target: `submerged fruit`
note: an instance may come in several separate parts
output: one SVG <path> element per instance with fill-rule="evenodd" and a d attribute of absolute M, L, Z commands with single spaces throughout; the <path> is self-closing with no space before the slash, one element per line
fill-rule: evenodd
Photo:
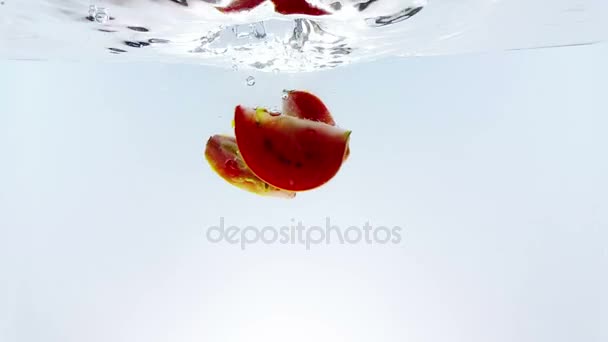
<path fill-rule="evenodd" d="M 328 12 L 322 9 L 315 7 L 310 4 L 305 0 L 272 0 L 275 6 L 275 12 L 286 15 L 294 14 L 298 14 L 316 16 L 320 16 L 329 14 Z"/>
<path fill-rule="evenodd" d="M 205 152 L 205 156 L 214 171 L 220 175 L 225 180 L 231 184 L 244 190 L 261 195 L 287 198 L 291 198 L 295 197 L 295 192 L 286 191 L 272 186 L 258 178 L 247 166 L 240 155 L 236 141 L 234 137 L 222 135 L 213 135 L 207 142 Z"/>
<path fill-rule="evenodd" d="M 324 184 L 334 177 L 349 154 L 350 131 L 339 128 L 326 107 L 319 98 L 307 91 L 288 91 L 283 98 L 283 108 L 284 114 L 259 108 L 255 109 L 237 106 L 232 126 L 235 130 L 236 138 L 224 135 L 214 135 L 208 140 L 205 152 L 206 159 L 214 170 L 227 182 L 242 189 L 261 195 L 289 198 L 294 198 L 297 192 L 311 190 Z"/>
<path fill-rule="evenodd" d="M 306 91 L 290 90 L 291 91 L 286 91 L 283 100 L 283 113 L 287 115 L 310 120 L 323 122 L 330 125 L 335 126 L 335 122 L 325 104 L 316 96 Z"/>
<path fill-rule="evenodd" d="M 305 0 L 271 0 L 275 7 L 276 12 L 284 15 L 299 14 L 303 15 L 320 16 L 330 14 L 326 11 L 311 5 Z M 235 0 L 225 7 L 218 7 L 218 10 L 224 13 L 231 13 L 249 11 L 257 7 L 267 0 Z"/>
<path fill-rule="evenodd" d="M 287 115 L 309 120 L 323 122 L 330 125 L 335 126 L 336 124 L 327 107 L 318 97 L 306 91 L 296 90 L 285 91 L 285 95 L 283 99 L 283 113 Z M 350 149 L 348 146 L 347 149 L 344 160 L 346 160 L 350 154 Z"/>
<path fill-rule="evenodd" d="M 265 2 L 267 0 L 233 0 L 228 6 L 224 7 L 218 7 L 218 10 L 224 13 L 231 13 L 238 12 L 247 11 L 251 10 Z"/>
<path fill-rule="evenodd" d="M 239 151 L 249 169 L 260 179 L 273 186 L 284 190 L 297 192 L 310 190 L 318 187 L 326 183 L 336 175 L 346 157 L 351 132 L 322 122 L 314 121 L 286 115 L 274 115 L 263 109 L 255 109 L 237 106 L 235 112 L 235 129 L 236 139 Z"/>

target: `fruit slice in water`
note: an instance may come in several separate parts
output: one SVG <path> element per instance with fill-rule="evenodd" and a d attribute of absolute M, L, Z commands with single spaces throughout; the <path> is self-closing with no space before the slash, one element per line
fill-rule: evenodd
<path fill-rule="evenodd" d="M 276 12 L 284 15 L 297 14 L 316 16 L 320 16 L 329 14 L 328 12 L 322 9 L 317 8 L 311 5 L 305 0 L 272 0 L 275 6 L 275 10 Z"/>
<path fill-rule="evenodd" d="M 247 166 L 240 155 L 236 141 L 234 137 L 222 135 L 215 135 L 210 137 L 206 145 L 205 156 L 214 171 L 230 184 L 242 189 L 259 195 L 286 198 L 294 198 L 296 194 L 293 192 L 282 190 L 272 186 L 258 178 Z"/>
<path fill-rule="evenodd" d="M 315 7 L 311 5 L 305 0 L 271 0 L 274 4 L 276 12 L 285 15 L 296 14 L 317 16 L 330 14 L 326 11 Z M 224 13 L 233 13 L 245 11 L 249 11 L 257 7 L 267 0 L 235 0 L 225 7 L 218 7 L 218 10 Z"/>
<path fill-rule="evenodd" d="M 285 92 L 286 95 L 283 100 L 283 113 L 287 115 L 310 120 L 323 122 L 330 125 L 335 126 L 335 122 L 325 104 L 316 96 L 306 91 L 291 90 Z"/>
<path fill-rule="evenodd" d="M 318 97 L 306 91 L 294 90 L 285 91 L 286 96 L 283 99 L 283 113 L 287 115 L 309 120 L 323 122 L 330 125 L 335 126 L 336 124 L 327 107 Z M 346 160 L 350 154 L 350 149 L 348 146 L 344 160 Z"/>
<path fill-rule="evenodd" d="M 251 10 L 265 2 L 267 0 L 233 0 L 228 6 L 224 7 L 217 7 L 218 10 L 224 13 L 233 13 L 238 12 L 247 11 Z"/>
<path fill-rule="evenodd" d="M 326 183 L 336 175 L 342 165 L 347 150 L 351 132 L 325 123 L 299 118 L 293 116 L 272 114 L 264 109 L 255 109 L 237 106 L 235 112 L 235 132 L 238 149 L 248 168 L 260 179 L 273 186 L 284 190 L 297 192 L 315 189 Z"/>

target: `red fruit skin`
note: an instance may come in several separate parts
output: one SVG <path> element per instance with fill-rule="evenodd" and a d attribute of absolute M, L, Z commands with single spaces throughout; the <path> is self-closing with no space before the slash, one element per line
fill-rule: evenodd
<path fill-rule="evenodd" d="M 214 171 L 227 182 L 243 190 L 260 195 L 265 196 L 277 197 L 290 199 L 295 197 L 295 193 L 276 188 L 259 179 L 247 166 L 240 155 L 236 141 L 234 137 L 223 135 L 215 135 L 210 137 L 206 145 L 205 154 L 206 159 Z"/>
<path fill-rule="evenodd" d="M 328 109 L 322 101 L 316 96 L 307 91 L 295 90 L 287 91 L 287 95 L 283 100 L 283 113 L 287 115 L 309 120 L 323 122 L 330 125 L 335 126 L 336 124 Z M 348 146 L 344 159 L 345 161 L 350 154 L 350 149 Z"/>
<path fill-rule="evenodd" d="M 321 16 L 330 14 L 330 13 L 322 9 L 314 7 L 304 0 L 272 0 L 275 6 L 275 10 L 276 12 L 284 15 L 297 14 L 315 16 Z"/>
<path fill-rule="evenodd" d="M 322 9 L 312 6 L 304 0 L 272 0 L 275 6 L 275 12 L 285 15 L 297 14 L 304 15 L 317 16 L 328 15 L 330 13 Z M 218 10 L 224 13 L 235 13 L 252 10 L 267 0 L 235 0 L 226 7 L 218 7 Z"/>
<path fill-rule="evenodd" d="M 234 0 L 229 6 L 225 7 L 217 7 L 218 10 L 224 13 L 234 13 L 251 10 L 257 7 L 267 0 Z"/>
<path fill-rule="evenodd" d="M 237 144 L 244 161 L 252 172 L 263 181 L 275 187 L 288 191 L 299 192 L 311 190 L 322 186 L 335 176 L 339 170 L 345 157 L 351 132 L 327 124 L 285 115 L 272 115 L 263 109 L 255 109 L 237 106 L 235 110 L 235 131 Z"/>
<path fill-rule="evenodd" d="M 330 125 L 335 126 L 335 122 L 328 109 L 322 101 L 316 96 L 306 91 L 292 90 L 287 92 L 287 96 L 283 99 L 283 113 L 288 115 L 310 120 L 323 122 Z"/>

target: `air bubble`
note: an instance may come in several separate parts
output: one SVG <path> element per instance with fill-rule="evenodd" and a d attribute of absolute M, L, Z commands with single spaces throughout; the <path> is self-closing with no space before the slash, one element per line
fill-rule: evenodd
<path fill-rule="evenodd" d="M 88 13 L 90 17 L 95 17 L 97 12 L 97 6 L 95 5 L 91 5 L 90 4 Z"/>
<path fill-rule="evenodd" d="M 101 24 L 105 24 L 110 18 L 108 10 L 102 7 L 98 7 L 95 5 L 90 5 L 89 8 L 88 13 L 90 18 L 92 18 L 97 22 Z"/>
<path fill-rule="evenodd" d="M 254 24 L 244 25 L 237 25 L 232 27 L 232 31 L 237 38 L 237 39 L 252 38 L 261 40 L 267 37 L 266 29 L 263 22 L 252 23 Z"/>
<path fill-rule="evenodd" d="M 149 29 L 145 28 L 146 27 L 134 26 L 128 26 L 127 28 L 134 31 L 141 32 L 149 32 Z"/>
<path fill-rule="evenodd" d="M 171 41 L 167 39 L 152 38 L 147 41 L 151 44 L 167 44 L 171 43 Z"/>
<path fill-rule="evenodd" d="M 105 10 L 100 10 L 95 17 L 95 19 L 98 23 L 103 24 L 104 24 L 109 20 L 109 16 Z"/>
<path fill-rule="evenodd" d="M 263 39 L 267 36 L 265 27 L 263 22 L 257 22 L 259 23 L 251 24 L 250 26 L 251 32 L 255 38 L 259 39 Z"/>
<path fill-rule="evenodd" d="M 246 84 L 249 86 L 251 86 L 255 85 L 256 81 L 254 77 L 252 76 L 248 76 L 246 80 Z"/>

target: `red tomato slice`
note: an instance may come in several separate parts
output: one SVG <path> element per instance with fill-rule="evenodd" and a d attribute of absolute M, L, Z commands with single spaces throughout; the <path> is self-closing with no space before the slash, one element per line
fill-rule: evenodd
<path fill-rule="evenodd" d="M 237 106 L 235 112 L 235 131 L 238 148 L 248 168 L 259 178 L 270 185 L 284 190 L 297 192 L 311 190 L 325 184 L 337 174 L 344 160 L 350 138 L 351 131 L 346 130 L 320 122 L 284 115 L 271 114 L 266 109 L 255 109 Z"/>
<path fill-rule="evenodd" d="M 294 198 L 296 194 L 293 192 L 282 190 L 272 186 L 258 178 L 247 166 L 240 155 L 236 141 L 234 137 L 222 135 L 215 135 L 210 137 L 206 145 L 205 156 L 214 171 L 230 184 L 242 189 L 259 195 L 286 198 Z"/>

